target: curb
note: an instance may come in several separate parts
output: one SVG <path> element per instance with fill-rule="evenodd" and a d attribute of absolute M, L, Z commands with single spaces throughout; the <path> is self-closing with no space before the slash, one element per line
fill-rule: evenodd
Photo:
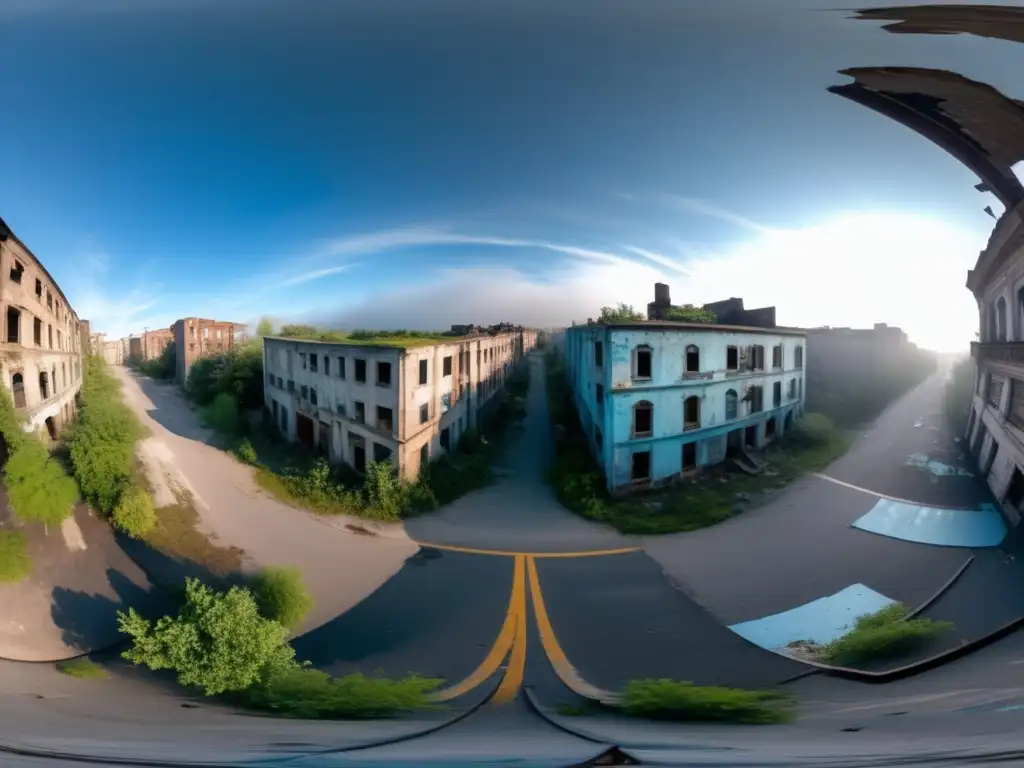
<path fill-rule="evenodd" d="M 16 659 L 0 656 L 0 663 L 32 665 L 54 665 L 60 663 L 86 658 L 93 655 L 112 651 L 122 646 L 126 646 L 129 642 L 123 639 L 120 639 L 116 642 L 93 650 L 82 652 L 72 656 L 58 658 L 46 660 L 30 660 Z"/>
<path fill-rule="evenodd" d="M 529 708 L 543 720 L 558 730 L 575 737 L 593 743 L 614 748 L 618 746 L 611 742 L 588 733 L 570 727 L 552 717 L 545 712 L 536 698 L 532 691 L 533 686 L 523 686 L 522 691 L 525 700 Z M 594 702 L 603 708 L 607 707 L 600 702 Z"/>

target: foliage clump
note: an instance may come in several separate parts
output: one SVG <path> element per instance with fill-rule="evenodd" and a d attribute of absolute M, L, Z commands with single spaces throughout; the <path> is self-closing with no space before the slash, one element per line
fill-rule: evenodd
<path fill-rule="evenodd" d="M 695 686 L 692 682 L 663 679 L 642 679 L 630 681 L 624 690 L 622 700 L 618 707 L 624 714 L 651 719 L 691 722 L 725 722 L 745 724 L 764 724 L 787 722 L 795 716 L 795 699 L 787 693 L 768 690 L 749 690 L 712 686 Z"/>
<path fill-rule="evenodd" d="M 620 302 L 615 306 L 605 306 L 600 309 L 599 323 L 612 323 L 635 322 L 643 321 L 646 317 L 643 313 L 636 311 L 632 305 Z"/>
<path fill-rule="evenodd" d="M 119 529 L 133 539 L 142 539 L 154 529 L 157 523 L 157 517 L 152 497 L 145 489 L 138 486 L 129 486 L 121 496 L 111 515 L 111 522 Z"/>
<path fill-rule="evenodd" d="M 297 568 L 277 567 L 269 567 L 262 570 L 253 580 L 251 587 L 261 614 L 265 617 L 276 621 L 288 629 L 293 629 L 300 625 L 314 605 L 314 601 L 303 583 L 301 571 Z"/>
<path fill-rule="evenodd" d="M 815 655 L 827 663 L 837 665 L 862 664 L 866 662 L 895 658 L 913 651 L 925 645 L 929 641 L 951 631 L 954 626 L 951 622 L 937 621 L 925 618 L 908 618 L 910 612 L 904 604 L 893 603 L 875 612 L 860 616 L 852 629 L 841 637 L 820 647 Z"/>
<path fill-rule="evenodd" d="M 31 558 L 27 551 L 27 540 L 24 534 L 19 531 L 0 530 L 0 583 L 11 583 L 18 582 L 26 578 L 31 574 L 33 566 Z"/>
<path fill-rule="evenodd" d="M 678 322 L 695 323 L 714 323 L 716 320 L 716 315 L 712 312 L 701 307 L 697 307 L 691 304 L 684 304 L 686 305 L 672 306 L 665 311 L 665 319 Z"/>

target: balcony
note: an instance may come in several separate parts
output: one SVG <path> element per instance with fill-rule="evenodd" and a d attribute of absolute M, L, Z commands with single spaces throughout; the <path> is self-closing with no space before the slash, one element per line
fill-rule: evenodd
<path fill-rule="evenodd" d="M 978 362 L 993 362 L 1024 366 L 1024 342 L 999 342 L 989 343 L 971 342 L 971 356 Z"/>

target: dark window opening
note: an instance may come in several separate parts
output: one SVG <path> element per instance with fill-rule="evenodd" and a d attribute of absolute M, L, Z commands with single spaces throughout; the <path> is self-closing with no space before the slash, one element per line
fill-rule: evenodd
<path fill-rule="evenodd" d="M 384 445 L 378 443 L 374 443 L 373 450 L 373 459 L 375 463 L 381 463 L 388 462 L 392 455 L 391 449 Z"/>
<path fill-rule="evenodd" d="M 750 411 L 752 413 L 762 412 L 763 408 L 763 390 L 761 386 L 752 386 L 748 396 L 751 404 Z"/>
<path fill-rule="evenodd" d="M 684 404 L 684 429 L 689 430 L 698 429 L 700 426 L 700 399 L 696 396 L 690 396 L 685 399 Z"/>
<path fill-rule="evenodd" d="M 393 412 L 391 408 L 381 406 L 377 406 L 376 410 L 377 426 L 379 430 L 390 434 L 393 430 Z"/>
<path fill-rule="evenodd" d="M 700 356 L 698 347 L 695 345 L 690 345 L 686 347 L 685 356 L 685 370 L 687 373 L 700 372 Z"/>
<path fill-rule="evenodd" d="M 420 420 L 420 424 L 425 424 L 429 419 L 429 405 L 425 403 L 420 406 L 419 412 Z"/>
<path fill-rule="evenodd" d="M 603 436 L 600 428 L 595 425 L 594 430 L 594 434 L 595 444 L 599 451 L 603 448 Z"/>
<path fill-rule="evenodd" d="M 310 403 L 313 405 L 318 405 L 318 393 L 316 387 L 310 387 Z"/>
<path fill-rule="evenodd" d="M 764 347 L 761 345 L 753 345 L 751 348 L 751 370 L 764 370 Z"/>
<path fill-rule="evenodd" d="M 52 310 L 53 306 L 53 301 L 52 294 L 48 289 L 46 297 L 47 308 Z"/>
<path fill-rule="evenodd" d="M 682 469 L 684 472 L 690 470 L 695 469 L 697 465 L 697 446 L 696 442 L 690 442 L 682 445 Z"/>
<path fill-rule="evenodd" d="M 732 420 L 737 418 L 738 414 L 738 397 L 735 390 L 727 390 L 725 398 L 725 416 L 726 420 Z"/>
<path fill-rule="evenodd" d="M 653 415 L 653 404 L 647 401 L 641 401 L 634 406 L 633 433 L 633 437 L 646 437 L 652 435 Z"/>
<path fill-rule="evenodd" d="M 366 359 L 355 358 L 355 378 L 356 382 L 365 383 L 366 381 Z"/>
<path fill-rule="evenodd" d="M 426 385 L 428 382 L 428 360 L 419 360 L 419 385 Z"/>
<path fill-rule="evenodd" d="M 48 345 L 49 349 L 53 349 L 53 329 L 52 325 L 48 325 Z"/>
<path fill-rule="evenodd" d="M 323 359 L 324 367 L 324 371 L 323 371 L 326 376 L 330 376 L 330 357 L 324 354 Z"/>
<path fill-rule="evenodd" d="M 421 472 L 426 469 L 429 463 L 429 444 L 424 444 L 420 450 L 420 470 Z"/>
<path fill-rule="evenodd" d="M 294 380 L 288 380 L 287 385 L 287 391 L 290 393 L 294 393 L 295 389 L 295 384 Z"/>
<path fill-rule="evenodd" d="M 355 401 L 354 404 L 355 413 L 354 416 L 354 420 L 358 423 L 365 423 L 365 404 L 360 401 Z"/>
<path fill-rule="evenodd" d="M 301 392 L 301 398 L 305 400 L 309 398 L 309 389 L 308 385 L 301 385 L 300 394 Z"/>
<path fill-rule="evenodd" d="M 635 481 L 650 480 L 650 451 L 639 451 L 633 453 L 631 459 L 631 479 Z"/>
<path fill-rule="evenodd" d="M 794 378 L 789 380 L 788 391 L 788 399 L 795 399 L 796 395 L 796 379 Z"/>
<path fill-rule="evenodd" d="M 39 388 L 42 401 L 45 400 L 49 397 L 49 377 L 47 372 L 39 372 Z"/>
<path fill-rule="evenodd" d="M 315 352 L 309 355 L 309 365 L 311 372 L 318 372 L 318 356 Z"/>
<path fill-rule="evenodd" d="M 444 428 L 440 434 L 440 444 L 441 448 L 447 451 L 450 447 L 450 433 L 449 428 Z"/>
<path fill-rule="evenodd" d="M 21 284 L 21 282 L 24 271 L 24 266 L 19 261 L 15 260 L 10 272 L 10 278 L 13 282 Z"/>
<path fill-rule="evenodd" d="M 443 358 L 443 377 L 451 376 L 452 372 L 452 356 L 447 356 Z"/>
<path fill-rule="evenodd" d="M 37 278 L 35 281 L 35 295 L 41 299 L 43 290 L 42 284 L 41 280 Z"/>
<path fill-rule="evenodd" d="M 596 399 L 598 408 L 603 408 L 605 392 L 603 384 L 596 384 Z"/>
<path fill-rule="evenodd" d="M 300 353 L 300 357 L 302 369 L 306 370 L 308 366 L 308 361 L 306 353 Z"/>
<path fill-rule="evenodd" d="M 20 324 L 21 314 L 19 310 L 13 307 L 8 307 L 7 312 L 7 343 L 20 343 Z"/>
<path fill-rule="evenodd" d="M 737 371 L 739 368 L 739 354 L 737 346 L 728 346 L 726 352 L 726 366 L 728 371 Z"/>
<path fill-rule="evenodd" d="M 772 367 L 775 369 L 779 369 L 783 368 L 783 345 L 777 345 L 773 347 L 772 354 Z"/>
<path fill-rule="evenodd" d="M 391 385 L 391 376 L 392 366 L 390 362 L 377 362 L 377 386 L 388 387 Z"/>
<path fill-rule="evenodd" d="M 781 404 L 782 400 L 782 382 L 775 382 L 773 385 L 773 406 L 778 408 Z"/>
<path fill-rule="evenodd" d="M 338 357 L 338 378 L 342 379 L 346 379 L 346 358 L 342 357 Z"/>
<path fill-rule="evenodd" d="M 12 377 L 12 390 L 15 408 L 24 408 L 26 405 L 26 400 L 24 388 L 23 375 L 20 373 L 15 373 Z"/>
<path fill-rule="evenodd" d="M 595 365 L 599 367 L 603 366 L 603 343 L 600 341 L 594 341 L 594 359 Z"/>
<path fill-rule="evenodd" d="M 776 421 L 775 417 L 772 417 L 767 420 L 765 430 L 765 434 L 766 438 L 771 438 L 775 436 L 776 432 Z"/>
<path fill-rule="evenodd" d="M 652 376 L 652 350 L 648 347 L 640 347 L 636 349 L 635 358 L 635 371 L 634 378 L 643 379 L 650 379 Z"/>
<path fill-rule="evenodd" d="M 803 368 L 803 346 L 799 346 L 795 348 L 795 368 Z"/>

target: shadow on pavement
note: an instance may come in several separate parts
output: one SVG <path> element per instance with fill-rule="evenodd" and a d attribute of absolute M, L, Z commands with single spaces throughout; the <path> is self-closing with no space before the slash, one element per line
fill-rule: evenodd
<path fill-rule="evenodd" d="M 146 408 L 149 417 L 173 434 L 219 448 L 218 442 L 214 432 L 201 426 L 198 413 L 193 410 L 175 384 L 168 382 L 157 381 L 126 370 L 126 375 L 136 382 L 142 392 L 153 404 L 153 409 Z"/>
<path fill-rule="evenodd" d="M 183 589 L 186 578 L 197 578 L 202 582 L 218 589 L 225 589 L 236 584 L 245 584 L 246 576 L 242 572 L 221 573 L 193 560 L 171 554 L 155 548 L 142 541 L 131 538 L 118 531 L 116 535 L 117 542 L 127 556 L 145 572 L 151 581 L 171 590 Z"/>

